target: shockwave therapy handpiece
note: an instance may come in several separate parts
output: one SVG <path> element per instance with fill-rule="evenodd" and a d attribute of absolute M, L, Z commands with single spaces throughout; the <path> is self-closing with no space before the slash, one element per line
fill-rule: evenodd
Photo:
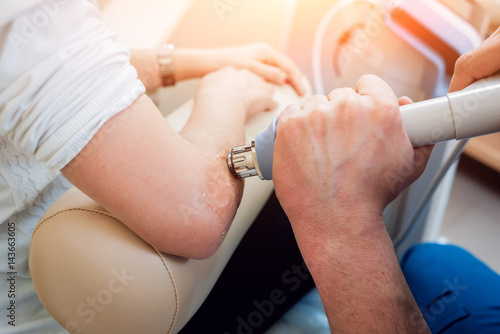
<path fill-rule="evenodd" d="M 417 147 L 453 139 L 460 140 L 500 131 L 500 76 L 495 76 L 478 81 L 461 91 L 450 93 L 445 96 L 400 107 L 404 127 L 413 146 Z M 240 178 L 245 178 L 258 175 L 262 180 L 272 180 L 272 169 L 276 126 L 278 120 L 276 116 L 268 128 L 262 132 L 248 145 L 234 147 L 227 157 L 228 167 L 232 174 Z"/>

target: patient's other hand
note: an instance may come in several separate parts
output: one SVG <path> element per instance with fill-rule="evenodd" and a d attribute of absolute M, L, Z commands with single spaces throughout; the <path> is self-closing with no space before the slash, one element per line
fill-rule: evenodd
<path fill-rule="evenodd" d="M 261 77 L 245 69 L 237 69 L 230 67 L 225 68 L 209 74 L 203 78 L 198 89 L 197 96 L 201 94 L 210 94 L 221 97 L 219 99 L 236 99 L 243 104 L 246 111 L 245 120 L 248 120 L 260 112 L 273 110 L 277 107 L 277 103 L 273 101 L 272 96 L 275 89 Z"/>
<path fill-rule="evenodd" d="M 266 43 L 253 43 L 247 45 L 232 47 L 219 48 L 210 50 L 210 57 L 216 67 L 231 66 L 237 68 L 242 68 L 247 69 L 259 75 L 268 81 L 279 85 L 290 84 L 294 89 L 301 96 L 305 94 L 305 89 L 302 82 L 303 74 L 299 67 L 287 56 L 279 52 Z"/>

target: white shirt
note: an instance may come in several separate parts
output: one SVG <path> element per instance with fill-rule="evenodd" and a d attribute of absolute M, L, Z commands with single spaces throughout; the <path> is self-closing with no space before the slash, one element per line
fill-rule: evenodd
<path fill-rule="evenodd" d="M 90 0 L 0 0 L 0 333 L 29 333 L 46 334 L 66 333 L 46 312 L 35 294 L 28 270 L 28 250 L 33 230 L 42 214 L 70 185 L 59 171 L 80 152 L 103 124 L 114 115 L 125 109 L 145 90 L 129 60 L 130 53 L 115 41 L 115 34 L 109 30 L 101 19 L 97 2 Z M 9 247 L 15 239 L 15 257 L 10 256 Z M 13 300 L 15 304 L 14 318 L 8 308 Z M 9 231 L 14 238 L 9 240 Z"/>

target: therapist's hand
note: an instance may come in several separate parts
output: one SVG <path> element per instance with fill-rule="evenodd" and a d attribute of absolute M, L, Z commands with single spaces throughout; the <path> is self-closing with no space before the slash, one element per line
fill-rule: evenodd
<path fill-rule="evenodd" d="M 414 149 L 411 144 L 403 127 L 397 99 L 392 90 L 384 81 L 374 75 L 366 75 L 359 80 L 355 90 L 348 88 L 337 89 L 331 92 L 328 97 L 317 95 L 306 100 L 302 107 L 293 105 L 284 110 L 279 119 L 274 154 L 273 177 L 277 195 L 283 208 L 292 221 L 295 216 L 312 215 L 324 216 L 325 230 L 331 230 L 331 215 L 349 215 L 353 213 L 371 216 L 380 217 L 385 206 L 422 173 L 426 165 L 431 147 Z"/>
<path fill-rule="evenodd" d="M 486 40 L 477 48 L 463 55 L 457 60 L 453 76 L 449 88 L 450 92 L 457 91 L 465 88 L 474 82 L 494 74 L 500 70 L 500 28 Z"/>
<path fill-rule="evenodd" d="M 279 117 L 274 155 L 273 178 L 277 196 L 290 221 L 300 250 L 319 291 L 333 333 L 430 333 L 404 278 L 383 220 L 382 212 L 386 205 L 423 172 L 432 147 L 413 149 L 403 127 L 397 99 L 386 83 L 376 76 L 371 75 L 360 78 L 355 90 L 348 88 L 336 89 L 328 97 L 318 95 L 307 100 L 303 106 L 289 106 Z M 412 102 L 403 98 L 403 104 Z"/>

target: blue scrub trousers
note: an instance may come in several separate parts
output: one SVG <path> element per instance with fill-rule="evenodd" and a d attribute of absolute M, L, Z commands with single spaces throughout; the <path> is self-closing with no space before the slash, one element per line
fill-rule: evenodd
<path fill-rule="evenodd" d="M 406 252 L 401 261 L 401 267 L 406 278 L 407 282 L 426 321 L 433 334 L 441 333 L 450 334 L 467 334 L 500 333 L 500 276 L 468 252 L 460 247 L 449 245 L 427 244 L 419 244 L 411 248 Z"/>

